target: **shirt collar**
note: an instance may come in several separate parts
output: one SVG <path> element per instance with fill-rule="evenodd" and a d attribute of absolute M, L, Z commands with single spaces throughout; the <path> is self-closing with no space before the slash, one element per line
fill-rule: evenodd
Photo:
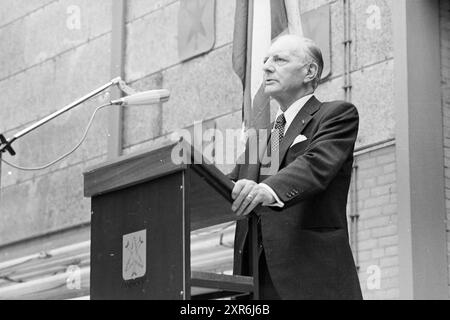
<path fill-rule="evenodd" d="M 286 134 L 287 130 L 297 115 L 298 113 L 305 105 L 314 95 L 315 94 L 310 94 L 303 97 L 296 101 L 288 108 L 284 114 L 286 121 L 285 128 L 285 132 Z M 279 108 L 276 117 L 276 119 L 284 112 Z"/>

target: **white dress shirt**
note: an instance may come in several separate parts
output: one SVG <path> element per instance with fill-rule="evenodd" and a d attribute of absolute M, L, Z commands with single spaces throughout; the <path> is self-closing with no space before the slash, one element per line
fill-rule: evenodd
<path fill-rule="evenodd" d="M 284 113 L 286 121 L 284 132 L 284 136 L 287 132 L 287 131 L 298 113 L 304 106 L 315 94 L 311 94 L 301 98 L 293 103 Z M 274 197 L 276 202 L 269 204 L 263 203 L 263 206 L 274 206 L 282 208 L 284 207 L 284 203 L 280 199 L 274 190 L 266 184 L 260 182 L 260 185 L 271 193 Z M 276 119 L 284 112 L 280 109 L 279 109 L 276 116 Z M 272 127 L 272 132 L 274 129 Z"/>

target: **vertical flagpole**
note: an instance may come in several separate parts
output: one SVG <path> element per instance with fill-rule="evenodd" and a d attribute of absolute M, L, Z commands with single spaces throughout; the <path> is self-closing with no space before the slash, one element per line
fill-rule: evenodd
<path fill-rule="evenodd" d="M 293 34 L 301 36 L 304 36 L 303 28 L 302 24 L 301 15 L 299 4 L 299 0 L 285 0 L 285 4 L 288 21 L 288 26 L 289 34 Z"/>

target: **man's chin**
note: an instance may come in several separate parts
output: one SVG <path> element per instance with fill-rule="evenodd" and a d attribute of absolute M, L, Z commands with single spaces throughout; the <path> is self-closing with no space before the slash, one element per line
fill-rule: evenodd
<path fill-rule="evenodd" d="M 270 95 L 271 95 L 277 92 L 278 90 L 274 87 L 276 86 L 270 85 L 265 85 L 264 92 L 265 94 Z"/>

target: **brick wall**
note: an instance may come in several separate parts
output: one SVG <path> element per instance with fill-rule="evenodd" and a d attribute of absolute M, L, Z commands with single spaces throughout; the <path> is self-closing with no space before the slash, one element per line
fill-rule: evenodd
<path fill-rule="evenodd" d="M 449 1 L 441 0 L 440 3 L 441 45 L 442 75 L 442 97 L 444 134 L 445 170 L 446 210 L 447 210 L 447 241 L 448 245 L 447 247 L 449 260 L 450 262 L 450 225 L 448 221 L 450 220 L 450 39 L 450 5 Z M 449 265 L 449 280 L 450 278 L 450 263 Z M 450 279 L 449 281 L 449 296 L 450 294 Z"/>
<path fill-rule="evenodd" d="M 397 205 L 395 145 L 391 145 L 376 149 L 368 152 L 364 151 L 355 158 L 356 172 L 356 198 L 351 192 L 348 213 L 352 213 L 351 201 L 356 201 L 357 214 L 359 214 L 357 238 L 357 255 L 356 262 L 359 267 L 359 275 L 364 299 L 394 299 L 399 297 L 398 284 L 398 246 L 397 223 Z M 375 282 L 377 276 L 376 272 L 380 272 L 379 288 Z"/>

